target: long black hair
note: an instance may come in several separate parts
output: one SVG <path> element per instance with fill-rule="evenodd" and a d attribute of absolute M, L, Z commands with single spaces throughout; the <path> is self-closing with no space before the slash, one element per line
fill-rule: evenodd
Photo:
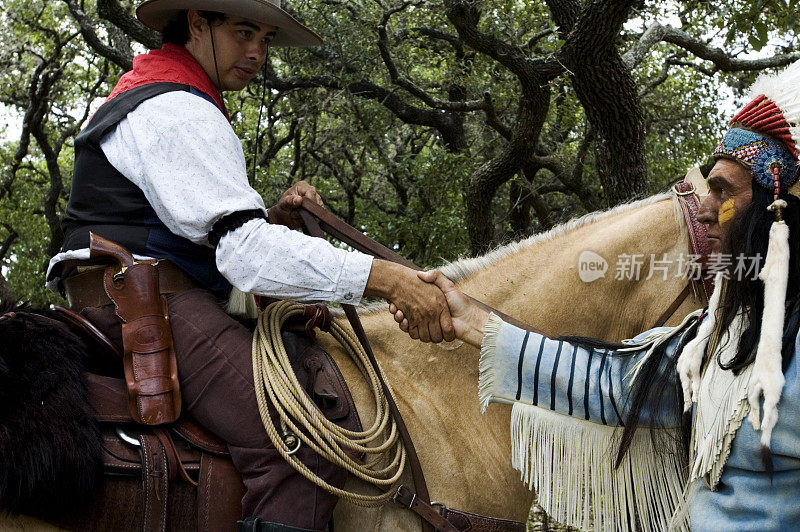
<path fill-rule="evenodd" d="M 740 279 L 736 276 L 732 276 L 721 299 L 717 317 L 720 330 L 725 330 L 731 323 L 738 312 L 742 312 L 746 327 L 739 340 L 739 345 L 735 356 L 726 364 L 719 363 L 722 368 L 732 370 L 736 375 L 754 361 L 761 330 L 761 324 L 764 307 L 764 283 L 754 275 L 747 275 Z M 762 186 L 754 185 L 751 203 L 745 208 L 741 214 L 733 218 L 727 237 L 727 249 L 734 250 L 747 258 L 760 257 L 762 264 L 767 252 L 769 231 L 774 219 L 774 214 L 766 209 L 773 201 L 773 193 Z M 783 211 L 783 218 L 789 229 L 789 246 L 790 250 L 789 269 L 786 298 L 788 317 L 797 302 L 800 285 L 800 198 L 784 193 L 780 198 L 787 202 L 787 207 Z M 783 361 L 785 369 L 793 351 L 793 342 L 783 344 Z M 787 323 L 793 321 L 787 318 Z"/>

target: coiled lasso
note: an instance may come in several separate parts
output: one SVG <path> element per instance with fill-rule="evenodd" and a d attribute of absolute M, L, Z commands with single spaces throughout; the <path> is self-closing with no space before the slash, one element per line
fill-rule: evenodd
<path fill-rule="evenodd" d="M 352 431 L 342 428 L 325 418 L 300 385 L 290 364 L 280 333 L 282 324 L 292 316 L 303 314 L 304 306 L 290 301 L 278 301 L 270 305 L 259 315 L 253 341 L 253 370 L 256 395 L 260 414 L 269 438 L 286 461 L 308 480 L 335 495 L 358 505 L 368 507 L 380 506 L 394 495 L 395 490 L 389 489 L 401 476 L 405 467 L 406 453 L 376 372 L 370 363 L 366 353 L 353 332 L 332 321 L 330 333 L 345 349 L 370 385 L 376 409 L 375 419 L 371 427 L 363 431 Z M 323 458 L 343 468 L 357 477 L 385 491 L 379 495 L 369 495 L 343 490 L 331 485 L 314 473 L 297 458 L 280 436 L 269 414 L 267 396 L 277 411 L 283 430 L 288 429 Z M 348 456 L 340 446 L 375 457 L 370 463 L 362 463 Z M 387 466 L 379 467 L 390 455 L 391 459 Z"/>

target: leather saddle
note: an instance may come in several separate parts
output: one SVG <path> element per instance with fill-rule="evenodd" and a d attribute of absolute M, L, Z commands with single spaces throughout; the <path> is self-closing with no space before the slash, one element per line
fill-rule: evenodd
<path fill-rule="evenodd" d="M 234 467 L 225 442 L 183 414 L 173 423 L 156 427 L 136 423 L 130 412 L 128 390 L 121 374 L 121 350 L 87 320 L 73 311 L 58 307 L 50 316 L 66 324 L 99 354 L 89 364 L 92 370 L 107 374 L 85 372 L 90 404 L 102 431 L 104 486 L 88 512 L 59 522 L 59 526 L 75 530 L 98 531 L 233 530 L 241 516 L 241 501 L 244 491 L 241 477 Z M 327 418 L 351 430 L 361 430 L 361 424 L 345 381 L 330 355 L 312 341 L 313 331 L 309 324 L 292 323 L 281 334 L 299 383 L 305 384 L 306 392 Z M 310 314 L 320 315 L 316 305 Z"/>

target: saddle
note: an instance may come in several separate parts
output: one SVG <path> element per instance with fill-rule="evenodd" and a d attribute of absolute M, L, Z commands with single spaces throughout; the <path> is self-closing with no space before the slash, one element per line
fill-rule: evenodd
<path fill-rule="evenodd" d="M 84 373 L 90 403 L 102 433 L 104 487 L 88 511 L 57 522 L 59 526 L 75 530 L 96 531 L 234 530 L 237 520 L 241 519 L 241 501 L 244 491 L 242 480 L 232 463 L 225 442 L 183 414 L 170 424 L 154 426 L 137 423 L 129 407 L 129 391 L 123 378 L 93 373 Z M 343 377 L 330 356 L 303 334 L 294 331 L 306 330 L 307 324 L 292 324 L 281 333 L 299 382 L 306 383 L 306 391 L 328 418 L 353 430 L 361 430 L 359 419 Z M 90 361 L 92 368 L 120 366 L 122 358 L 121 350 L 81 315 L 63 308 L 57 308 L 50 316 L 67 325 L 97 352 L 104 353 L 105 360 Z M 316 305 L 310 315 L 319 315 L 319 309 Z"/>

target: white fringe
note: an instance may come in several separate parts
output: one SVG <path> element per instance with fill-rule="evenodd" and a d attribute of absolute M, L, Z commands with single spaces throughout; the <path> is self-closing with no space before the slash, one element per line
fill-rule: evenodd
<path fill-rule="evenodd" d="M 225 309 L 226 313 L 232 316 L 236 316 L 254 319 L 258 317 L 258 309 L 256 304 L 254 295 L 249 293 L 245 293 L 232 286 L 227 304 Z"/>
<path fill-rule="evenodd" d="M 498 334 L 503 322 L 496 314 L 490 313 L 489 317 L 485 325 L 484 336 L 481 347 L 481 355 L 479 361 L 479 378 L 478 389 L 479 399 L 481 406 L 481 412 L 484 413 L 489 404 L 496 392 L 495 388 L 496 378 L 494 367 L 497 339 Z"/>
<path fill-rule="evenodd" d="M 761 445 L 766 447 L 770 447 L 771 433 L 778 420 L 777 407 L 785 381 L 781 366 L 782 335 L 785 317 L 785 295 L 787 286 L 789 265 L 788 226 L 782 221 L 776 221 L 771 226 L 767 255 L 759 277 L 764 283 L 764 307 L 760 337 L 753 366 L 753 374 L 749 389 L 749 400 L 751 408 L 750 420 L 755 430 L 762 429 Z M 760 399 L 763 394 L 763 421 L 760 420 Z M 783 200 L 777 200 L 770 208 L 774 207 Z"/>
<path fill-rule="evenodd" d="M 727 330 L 721 335 L 717 349 L 709 361 L 701 383 L 691 436 L 691 470 L 689 478 L 690 483 L 704 476 L 712 490 L 716 488 L 729 455 L 734 436 L 750 410 L 748 399 L 748 384 L 753 366 L 746 367 L 738 376 L 729 370 L 723 370 L 719 363 L 727 363 L 736 355 L 738 348 L 738 341 L 745 327 L 742 314 L 738 313 Z"/>
<path fill-rule="evenodd" d="M 700 486 L 700 481 L 695 481 L 687 483 L 678 506 L 671 517 L 667 529 L 670 532 L 675 531 L 690 530 L 690 509 L 692 500 L 696 494 Z"/>
<path fill-rule="evenodd" d="M 696 401 L 700 383 L 702 360 L 710 337 L 716 325 L 716 315 L 722 290 L 723 278 L 722 273 L 718 273 L 715 278 L 715 287 L 709 301 L 708 316 L 698 329 L 696 337 L 687 343 L 679 357 L 676 368 L 680 379 L 684 397 L 684 412 L 688 412 L 692 403 Z"/>
<path fill-rule="evenodd" d="M 523 482 L 536 491 L 539 504 L 558 522 L 583 529 L 622 531 L 640 529 L 646 532 L 665 530 L 674 511 L 679 507 L 685 483 L 685 468 L 678 454 L 668 456 L 655 450 L 647 427 L 637 430 L 630 448 L 619 468 L 615 469 L 615 428 L 574 418 L 535 406 L 515 403 L 512 410 L 511 433 L 513 466 L 520 471 Z M 668 438 L 678 436 L 669 433 Z"/>

